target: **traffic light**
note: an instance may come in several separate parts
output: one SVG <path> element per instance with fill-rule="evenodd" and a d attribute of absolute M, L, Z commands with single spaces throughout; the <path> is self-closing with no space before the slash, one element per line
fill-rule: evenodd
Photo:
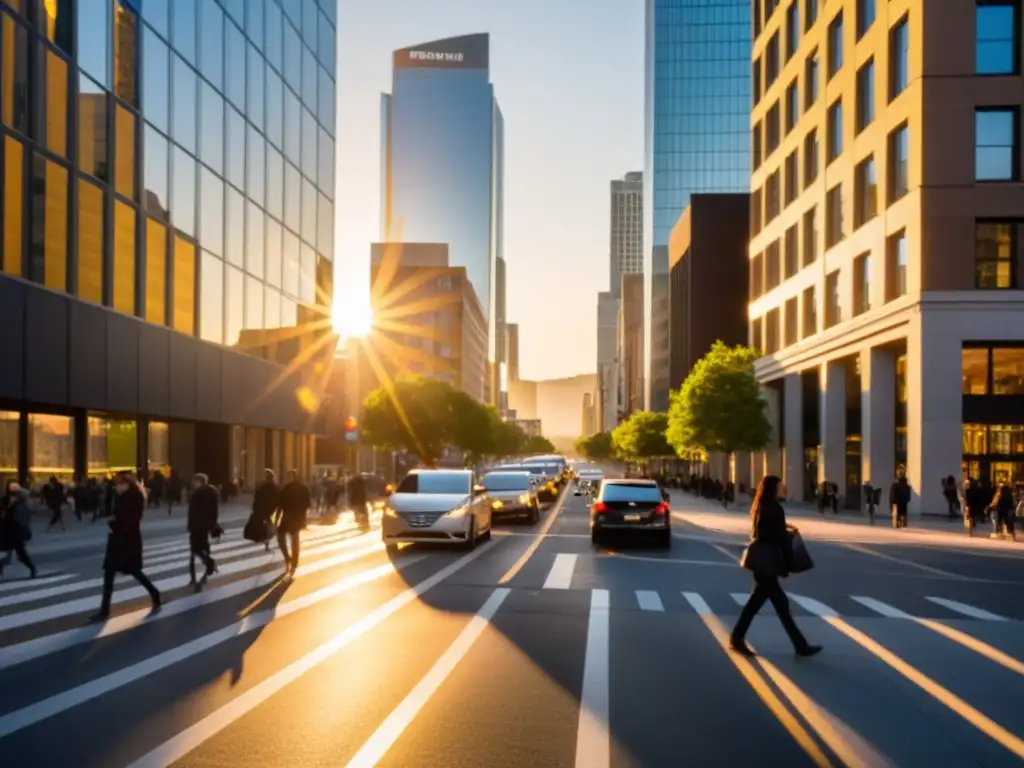
<path fill-rule="evenodd" d="M 344 423 L 345 427 L 345 436 L 347 441 L 354 442 L 358 441 L 358 425 L 357 420 L 353 415 L 346 418 Z"/>

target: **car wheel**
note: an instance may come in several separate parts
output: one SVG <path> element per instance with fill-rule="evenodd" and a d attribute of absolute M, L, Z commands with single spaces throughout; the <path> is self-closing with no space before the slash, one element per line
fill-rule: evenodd
<path fill-rule="evenodd" d="M 477 542 L 476 535 L 476 523 L 475 518 L 470 520 L 466 541 L 463 547 L 468 550 L 473 550 L 475 547 Z"/>
<path fill-rule="evenodd" d="M 487 542 L 491 540 L 492 532 L 490 527 L 480 536 L 479 540 L 482 542 Z"/>

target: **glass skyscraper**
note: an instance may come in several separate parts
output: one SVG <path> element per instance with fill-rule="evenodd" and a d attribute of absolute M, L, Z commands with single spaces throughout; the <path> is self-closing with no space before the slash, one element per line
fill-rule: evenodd
<path fill-rule="evenodd" d="M 337 0 L 1 0 L 0 5 L 2 132 L 2 254 L 0 280 L 0 336 L 7 360 L 0 375 L 0 474 L 81 476 L 121 468 L 149 468 L 175 464 L 182 472 L 205 471 L 218 480 L 232 476 L 251 481 L 263 467 L 303 466 L 311 461 L 308 436 L 317 393 L 284 368 L 297 355 L 328 344 L 333 291 L 335 92 Z"/>
<path fill-rule="evenodd" d="M 651 410 L 667 410 L 669 385 L 668 240 L 673 227 L 694 193 L 747 192 L 750 184 L 749 146 L 751 97 L 750 66 L 752 38 L 750 0 L 646 0 L 644 227 L 645 377 L 646 405 Z"/>
<path fill-rule="evenodd" d="M 393 93 L 382 95 L 382 238 L 383 242 L 447 243 L 450 266 L 465 267 L 488 321 L 490 371 L 489 378 L 490 401 L 500 405 L 504 344 L 504 298 L 496 295 L 499 288 L 499 263 L 503 258 L 503 120 L 489 75 L 489 36 L 483 33 L 427 42 L 393 52 Z"/>

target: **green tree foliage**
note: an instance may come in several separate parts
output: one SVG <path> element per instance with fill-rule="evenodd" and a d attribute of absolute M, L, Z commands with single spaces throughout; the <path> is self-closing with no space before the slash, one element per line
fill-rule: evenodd
<path fill-rule="evenodd" d="M 503 421 L 495 410 L 491 407 L 492 419 L 492 427 L 495 439 L 495 457 L 512 457 L 520 454 L 528 437 L 516 423 Z"/>
<path fill-rule="evenodd" d="M 600 432 L 589 436 L 583 436 L 577 439 L 575 443 L 575 447 L 578 453 L 583 457 L 592 461 L 603 461 L 613 458 L 614 452 L 611 433 L 607 432 Z"/>
<path fill-rule="evenodd" d="M 742 346 L 730 347 L 719 340 L 695 366 L 680 389 L 672 392 L 667 435 L 669 442 L 680 456 L 698 450 L 729 453 L 762 450 L 770 441 L 771 427 L 754 370 L 754 362 L 759 356 L 755 350 Z"/>
<path fill-rule="evenodd" d="M 532 436 L 527 436 L 523 444 L 521 451 L 523 455 L 556 453 L 556 448 L 552 442 L 543 436 L 534 435 Z"/>
<path fill-rule="evenodd" d="M 675 456 L 675 451 L 667 441 L 665 435 L 668 424 L 668 417 L 666 413 L 658 412 L 640 411 L 634 413 L 627 419 L 619 424 L 611 433 L 611 440 L 615 455 L 625 460 L 633 461 Z"/>

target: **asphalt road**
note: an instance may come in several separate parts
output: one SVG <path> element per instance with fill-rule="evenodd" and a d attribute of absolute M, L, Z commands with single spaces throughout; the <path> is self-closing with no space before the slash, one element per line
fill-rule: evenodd
<path fill-rule="evenodd" d="M 105 626 L 84 624 L 98 604 L 102 539 L 66 546 L 40 534 L 42 574 L 36 582 L 21 581 L 21 567 L 13 564 L 0 588 L 0 764 L 14 766 L 143 766 L 256 767 L 421 766 L 428 768 L 691 766 L 1017 766 L 1024 754 L 1024 550 L 1011 544 L 915 530 L 900 531 L 799 518 L 818 567 L 786 582 L 799 624 L 826 651 L 811 659 L 797 659 L 769 608 L 756 620 L 748 638 L 759 657 L 747 661 L 723 648 L 751 580 L 736 564 L 748 523 L 745 514 L 675 494 L 673 549 L 666 551 L 621 542 L 594 552 L 584 500 L 566 494 L 536 526 L 509 524 L 471 554 L 411 547 L 388 559 L 375 530 L 363 533 L 347 522 L 309 528 L 304 539 L 303 567 L 293 584 L 280 583 L 281 556 L 241 541 L 238 519 L 214 551 L 222 570 L 198 596 L 188 590 L 184 535 L 171 524 L 147 533 L 146 569 L 166 594 L 163 613 L 148 618 L 148 601 L 131 579 L 118 580 L 114 617 Z"/>

